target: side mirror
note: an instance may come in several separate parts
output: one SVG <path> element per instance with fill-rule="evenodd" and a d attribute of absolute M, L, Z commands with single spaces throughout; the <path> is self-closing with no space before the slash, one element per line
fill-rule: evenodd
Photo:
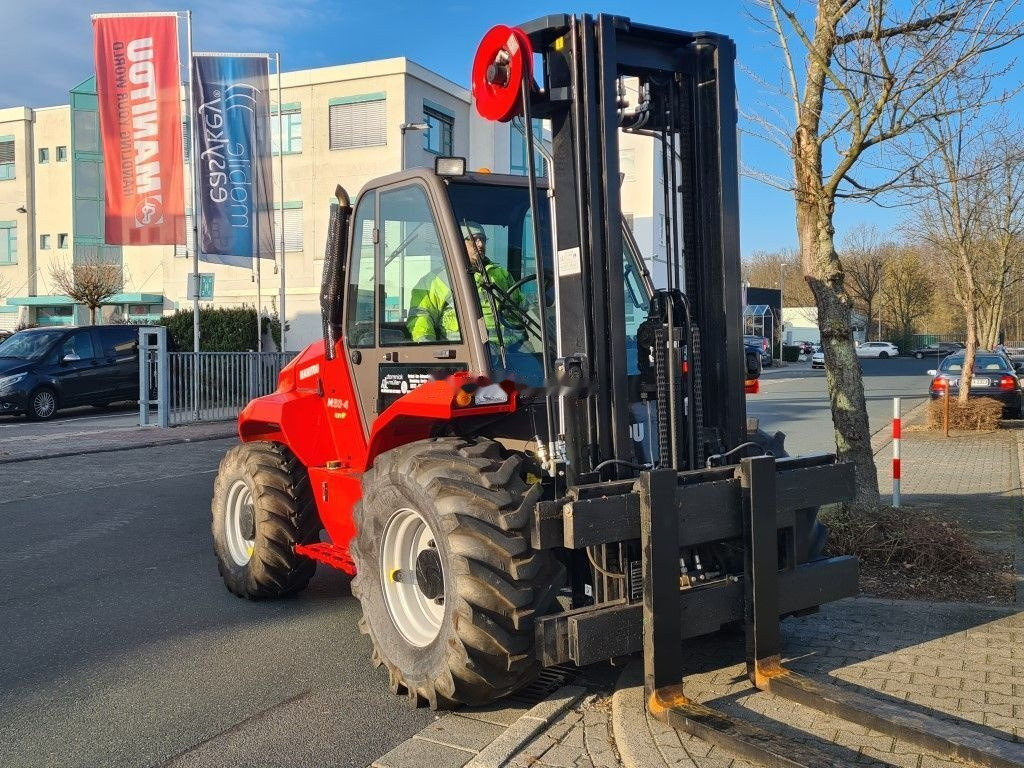
<path fill-rule="evenodd" d="M 65 355 L 61 357 L 61 362 L 62 364 L 70 362 L 80 361 L 81 359 L 76 353 L 72 352 Z"/>
<path fill-rule="evenodd" d="M 936 376 L 938 372 L 937 371 L 936 369 L 929 369 L 926 374 L 932 377 Z"/>

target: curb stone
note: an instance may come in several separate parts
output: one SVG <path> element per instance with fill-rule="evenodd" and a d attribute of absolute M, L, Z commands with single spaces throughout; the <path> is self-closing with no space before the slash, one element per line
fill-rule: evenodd
<path fill-rule="evenodd" d="M 578 703 L 586 693 L 585 687 L 562 686 L 528 711 L 515 706 L 464 710 L 441 717 L 373 762 L 370 768 L 417 768 L 429 764 L 435 768 L 501 768 L 509 764 L 521 750 L 568 709 Z"/>
<path fill-rule="evenodd" d="M 1024 496 L 1021 492 L 1024 488 L 1024 430 L 1016 430 L 1016 446 L 1018 473 L 1018 497 L 1020 502 L 1017 526 L 1017 536 L 1014 560 L 1014 568 L 1016 579 L 1016 594 L 1015 605 L 1018 610 L 1024 610 Z"/>
<path fill-rule="evenodd" d="M 665 758 L 655 741 L 647 721 L 646 704 L 644 700 L 642 684 L 643 680 L 642 665 L 634 660 L 628 664 L 619 677 L 612 699 L 612 721 L 614 742 L 625 768 L 652 768 L 659 765 L 667 765 Z"/>

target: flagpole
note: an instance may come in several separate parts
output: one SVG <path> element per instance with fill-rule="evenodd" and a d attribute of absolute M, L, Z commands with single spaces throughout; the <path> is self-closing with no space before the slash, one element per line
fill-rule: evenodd
<path fill-rule="evenodd" d="M 276 52 L 274 56 L 277 75 L 279 141 L 279 153 L 278 157 L 279 173 L 279 239 L 280 245 L 279 266 L 279 309 L 280 331 L 280 352 L 286 352 L 286 308 L 285 303 L 286 295 L 285 250 L 284 215 L 284 167 L 283 163 L 284 149 L 283 114 L 282 82 L 281 75 L 280 53 Z"/>
<path fill-rule="evenodd" d="M 193 63 L 192 59 L 193 45 L 191 19 L 191 11 L 186 11 L 187 23 L 187 65 L 189 74 L 188 83 L 190 140 L 191 146 L 190 159 L 192 179 L 193 235 L 193 351 L 192 382 L 194 419 L 199 420 L 199 374 L 200 322 L 199 313 L 200 305 L 199 262 L 201 206 L 200 201 L 199 167 L 197 156 L 199 146 L 195 99 Z"/>

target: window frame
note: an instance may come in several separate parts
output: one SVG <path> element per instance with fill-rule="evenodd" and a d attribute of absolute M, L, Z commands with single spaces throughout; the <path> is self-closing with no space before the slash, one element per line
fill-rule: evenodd
<path fill-rule="evenodd" d="M 48 147 L 39 147 L 37 153 L 38 164 L 48 164 L 50 159 Z"/>
<path fill-rule="evenodd" d="M 69 248 L 69 233 L 58 233 L 57 240 L 57 249 L 65 250 Z"/>
<path fill-rule="evenodd" d="M 447 114 L 439 109 L 428 104 L 424 104 L 423 111 L 423 122 L 428 125 L 428 130 L 424 131 L 423 142 L 423 150 L 434 155 L 446 157 L 454 156 L 454 128 L 455 120 L 454 116 Z M 435 122 L 439 130 L 436 132 L 440 134 L 437 148 L 431 147 L 431 140 L 435 133 Z"/>
<path fill-rule="evenodd" d="M 377 327 L 378 307 L 381 291 L 377 277 L 378 255 L 381 247 L 377 229 L 379 210 L 379 190 L 375 189 L 366 192 L 358 201 L 352 215 L 352 225 L 348 250 L 349 263 L 345 265 L 343 334 L 346 346 L 351 349 L 371 349 L 377 347 Z M 372 303 L 373 316 L 370 321 L 373 331 L 368 342 L 358 344 L 354 343 L 352 315 L 359 309 L 358 295 L 361 275 L 352 267 L 359 265 L 362 259 L 361 244 L 362 232 L 356 225 L 359 220 L 359 209 L 367 199 L 367 195 L 373 195 L 370 220 L 372 224 L 373 256 L 372 260 L 374 293 Z M 351 281 L 353 276 L 358 280 L 354 285 Z"/>
<path fill-rule="evenodd" d="M 285 155 L 284 156 L 301 154 L 303 150 L 302 143 L 303 139 L 302 130 L 302 113 L 301 104 L 286 104 L 280 110 L 274 107 L 271 108 L 271 150 L 273 156 Z M 274 133 L 280 128 L 287 137 L 288 149 L 283 152 L 281 146 L 281 134 L 277 135 L 278 147 L 274 150 Z M 297 115 L 298 137 L 293 135 L 294 126 L 290 118 Z M 297 138 L 298 148 L 292 148 Z"/>
<path fill-rule="evenodd" d="M 5 255 L 0 252 L 0 266 L 16 265 L 18 263 L 17 256 L 17 221 L 4 221 L 0 223 L 0 238 L 7 237 L 7 250 Z M 6 235 L 2 234 L 6 231 Z"/>
<path fill-rule="evenodd" d="M 40 234 L 39 237 L 40 237 L 39 248 L 41 250 L 51 250 L 50 239 L 51 235 L 47 233 L 45 234 Z"/>
<path fill-rule="evenodd" d="M 56 145 L 56 162 L 60 163 L 68 161 L 68 150 L 67 145 Z"/>
<path fill-rule="evenodd" d="M 0 181 L 7 180 L 13 180 L 17 178 L 16 173 L 16 164 L 17 160 L 16 155 L 17 150 L 15 137 L 11 135 L 0 136 L 0 145 L 7 144 L 11 144 L 10 151 L 11 160 L 7 162 L 0 162 Z"/>
<path fill-rule="evenodd" d="M 328 139 L 327 143 L 329 151 L 342 151 L 352 149 L 362 149 L 388 145 L 387 116 L 387 100 L 385 92 L 333 98 L 328 101 Z M 378 141 L 357 144 L 335 145 L 332 126 L 335 107 L 355 107 L 380 102 L 384 113 L 381 119 Z"/>

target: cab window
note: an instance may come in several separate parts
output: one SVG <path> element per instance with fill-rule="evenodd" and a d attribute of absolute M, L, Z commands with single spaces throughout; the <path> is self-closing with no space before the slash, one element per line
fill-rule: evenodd
<path fill-rule="evenodd" d="M 375 303 L 375 269 L 374 224 L 376 193 L 368 192 L 359 201 L 353 221 L 353 251 L 350 261 L 347 307 L 346 335 L 349 348 L 374 347 Z"/>
<path fill-rule="evenodd" d="M 66 338 L 61 347 L 61 359 L 69 358 L 72 360 L 86 360 L 91 359 L 95 356 L 93 349 L 92 336 L 89 330 L 83 330 L 72 334 Z"/>
<path fill-rule="evenodd" d="M 432 211 L 423 188 L 418 185 L 380 193 L 380 221 L 383 275 L 379 322 L 380 346 L 395 346 L 459 343 L 462 338 L 451 276 L 447 267 Z"/>

